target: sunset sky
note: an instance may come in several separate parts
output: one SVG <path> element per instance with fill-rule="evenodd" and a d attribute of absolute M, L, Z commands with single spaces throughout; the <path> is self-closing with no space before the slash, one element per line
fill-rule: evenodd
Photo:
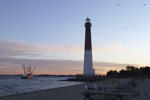
<path fill-rule="evenodd" d="M 84 49 L 85 29 L 84 24 L 87 17 L 91 19 L 92 26 L 91 29 L 92 33 L 93 57 L 93 64 L 97 74 L 105 74 L 109 70 L 113 69 L 119 70 L 126 67 L 128 65 L 134 65 L 138 67 L 145 66 L 150 66 L 150 1 L 148 0 L 0 0 L 0 74 L 12 74 L 10 75 L 19 74 L 23 74 L 22 64 L 35 66 L 36 64 L 37 67 L 34 73 L 35 74 L 82 74 L 83 72 Z"/>

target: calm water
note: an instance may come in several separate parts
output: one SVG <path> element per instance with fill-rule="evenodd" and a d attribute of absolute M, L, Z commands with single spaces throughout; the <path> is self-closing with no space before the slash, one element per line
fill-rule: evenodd
<path fill-rule="evenodd" d="M 57 88 L 60 87 L 64 87 L 73 85 L 82 84 L 81 82 L 71 82 L 63 81 L 59 81 L 60 79 L 64 80 L 68 78 L 69 77 L 58 77 L 42 76 L 34 76 L 34 78 L 32 79 L 21 79 L 20 76 L 0 76 L 0 98 L 1 96 L 12 95 L 17 94 L 30 92 L 42 90 L 47 89 Z"/>

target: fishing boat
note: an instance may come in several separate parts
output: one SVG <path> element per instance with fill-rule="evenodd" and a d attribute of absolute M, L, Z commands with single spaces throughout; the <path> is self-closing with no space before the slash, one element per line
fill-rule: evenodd
<path fill-rule="evenodd" d="M 25 67 L 25 65 L 22 65 L 24 72 L 23 76 L 22 74 L 21 77 L 23 79 L 32 79 L 33 77 L 33 71 L 35 70 L 36 66 L 34 67 L 32 71 L 31 70 L 31 64 L 29 67 Z"/>

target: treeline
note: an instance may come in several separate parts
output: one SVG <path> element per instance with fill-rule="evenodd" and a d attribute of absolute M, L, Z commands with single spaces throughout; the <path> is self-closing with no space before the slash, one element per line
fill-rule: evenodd
<path fill-rule="evenodd" d="M 120 71 L 115 70 L 111 70 L 107 72 L 106 76 L 111 77 L 135 77 L 133 76 L 137 77 L 136 76 L 142 77 L 146 77 L 144 76 L 149 77 L 150 77 L 150 67 L 148 66 L 138 68 L 133 66 L 126 66 L 126 69 L 118 70 Z"/>

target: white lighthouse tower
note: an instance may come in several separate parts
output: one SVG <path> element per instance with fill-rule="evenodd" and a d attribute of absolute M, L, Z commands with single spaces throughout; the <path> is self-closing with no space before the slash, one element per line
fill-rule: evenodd
<path fill-rule="evenodd" d="M 92 47 L 91 34 L 91 27 L 92 25 L 89 18 L 86 19 L 85 28 L 85 45 L 84 60 L 84 76 L 94 76 L 95 74 L 95 70 L 93 68 L 92 51 Z"/>

